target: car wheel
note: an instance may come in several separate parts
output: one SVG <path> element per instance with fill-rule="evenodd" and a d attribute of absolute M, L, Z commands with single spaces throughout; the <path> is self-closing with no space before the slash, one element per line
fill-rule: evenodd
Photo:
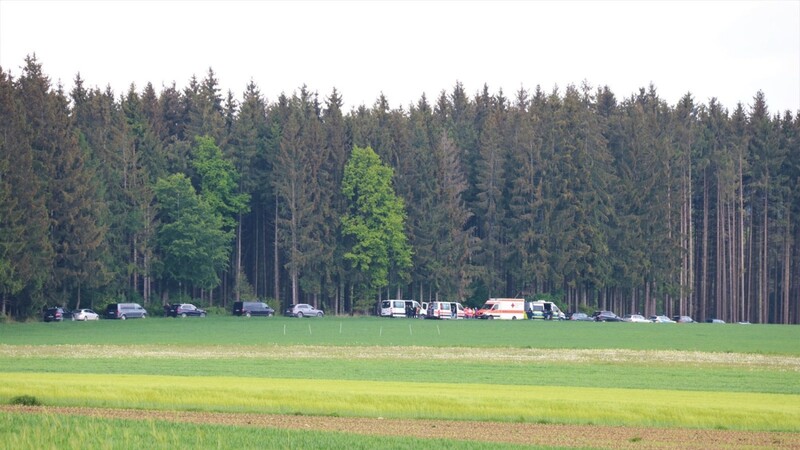
<path fill-rule="evenodd" d="M 305 315 L 301 312 L 298 312 L 297 315 L 298 318 L 301 318 Z"/>
<path fill-rule="evenodd" d="M 186 313 L 181 313 L 181 318 L 185 318 L 187 317 Z"/>
<path fill-rule="evenodd" d="M 323 313 L 322 312 L 318 312 L 320 313 L 317 313 L 317 317 L 323 317 Z"/>
<path fill-rule="evenodd" d="M 127 318 L 124 314 L 120 316 L 120 320 L 126 320 Z"/>
<path fill-rule="evenodd" d="M 517 316 L 512 316 L 512 320 L 516 320 L 517 318 Z"/>
<path fill-rule="evenodd" d="M 251 314 L 249 311 L 245 313 L 245 316 L 249 318 L 250 316 L 251 318 Z"/>

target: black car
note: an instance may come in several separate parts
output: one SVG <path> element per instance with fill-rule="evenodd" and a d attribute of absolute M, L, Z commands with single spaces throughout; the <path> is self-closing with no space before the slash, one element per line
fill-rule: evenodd
<path fill-rule="evenodd" d="M 187 304 L 173 304 L 165 306 L 165 315 L 172 317 L 180 317 L 184 318 L 190 316 L 201 317 L 205 317 L 207 313 L 205 310 L 198 308 L 192 304 Z"/>
<path fill-rule="evenodd" d="M 614 313 L 610 311 L 604 311 L 595 311 L 592 316 L 595 321 L 602 322 L 618 322 L 622 321 L 622 318 L 618 316 Z"/>
<path fill-rule="evenodd" d="M 71 314 L 63 308 L 59 307 L 54 307 L 52 308 L 48 308 L 44 311 L 43 316 L 44 322 L 61 321 L 65 319 L 71 318 Z"/>
<path fill-rule="evenodd" d="M 233 315 L 250 317 L 253 316 L 263 316 L 270 317 L 274 315 L 275 313 L 274 309 L 270 307 L 264 302 L 234 302 L 232 313 Z"/>

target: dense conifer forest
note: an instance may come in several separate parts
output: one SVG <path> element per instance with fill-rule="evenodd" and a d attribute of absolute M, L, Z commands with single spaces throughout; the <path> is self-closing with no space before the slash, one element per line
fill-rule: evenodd
<path fill-rule="evenodd" d="M 504 92 L 467 92 L 461 83 L 406 107 L 391 109 L 383 94 L 373 104 L 343 111 L 343 94 L 335 90 L 323 96 L 304 86 L 269 102 L 252 81 L 241 95 L 222 93 L 215 72 L 191 78 L 186 88 L 132 85 L 124 94 L 86 85 L 77 74 L 70 91 L 52 83 L 35 57 L 27 57 L 17 76 L 0 67 L 0 313 L 20 319 L 37 315 L 44 305 L 102 308 L 108 302 L 129 300 L 160 310 L 162 303 L 184 300 L 226 308 L 237 299 L 265 299 L 278 309 L 294 302 L 312 303 L 331 314 L 368 313 L 380 298 L 453 299 L 477 306 L 489 297 L 534 296 L 556 299 L 566 310 L 610 309 L 618 313 L 678 315 L 760 323 L 800 322 L 800 119 L 797 111 L 770 111 L 762 91 L 736 105 L 701 104 L 689 93 L 672 105 L 652 85 L 619 97 L 607 87 L 577 86 Z"/>

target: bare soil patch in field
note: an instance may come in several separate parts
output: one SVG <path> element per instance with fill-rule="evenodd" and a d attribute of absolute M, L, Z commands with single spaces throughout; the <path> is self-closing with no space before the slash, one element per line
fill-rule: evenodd
<path fill-rule="evenodd" d="M 662 350 L 580 349 L 558 352 L 543 352 L 537 349 L 515 348 L 491 348 L 437 347 L 437 352 L 430 352 L 430 347 L 280 345 L 268 346 L 198 346 L 102 345 L 63 345 L 41 346 L 0 344 L 0 357 L 26 358 L 61 357 L 68 354 L 72 358 L 94 359 L 103 358 L 221 359 L 236 358 L 289 359 L 319 359 L 323 358 L 359 360 L 378 359 L 418 359 L 424 352 L 428 360 L 515 362 L 549 362 L 576 363 L 609 362 L 613 363 L 712 366 L 736 366 L 761 367 L 800 373 L 800 357 L 795 356 Z"/>
<path fill-rule="evenodd" d="M 5 412 L 63 415 L 75 415 L 113 419 L 138 420 L 154 420 L 200 424 L 211 424 L 289 429 L 332 431 L 370 435 L 452 439 L 548 446 L 608 448 L 619 449 L 742 449 L 746 448 L 795 449 L 800 448 L 800 433 L 776 432 L 760 432 L 671 428 L 619 427 L 580 425 L 447 421 L 439 420 L 409 420 L 286 415 L 222 413 L 59 407 L 35 407 L 2 405 L 0 409 Z"/>

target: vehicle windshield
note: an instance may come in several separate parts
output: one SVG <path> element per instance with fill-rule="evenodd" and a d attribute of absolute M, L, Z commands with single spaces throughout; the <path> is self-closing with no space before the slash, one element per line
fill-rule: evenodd
<path fill-rule="evenodd" d="M 486 303 L 479 309 L 487 310 L 491 310 L 493 307 L 498 306 L 495 303 Z"/>

